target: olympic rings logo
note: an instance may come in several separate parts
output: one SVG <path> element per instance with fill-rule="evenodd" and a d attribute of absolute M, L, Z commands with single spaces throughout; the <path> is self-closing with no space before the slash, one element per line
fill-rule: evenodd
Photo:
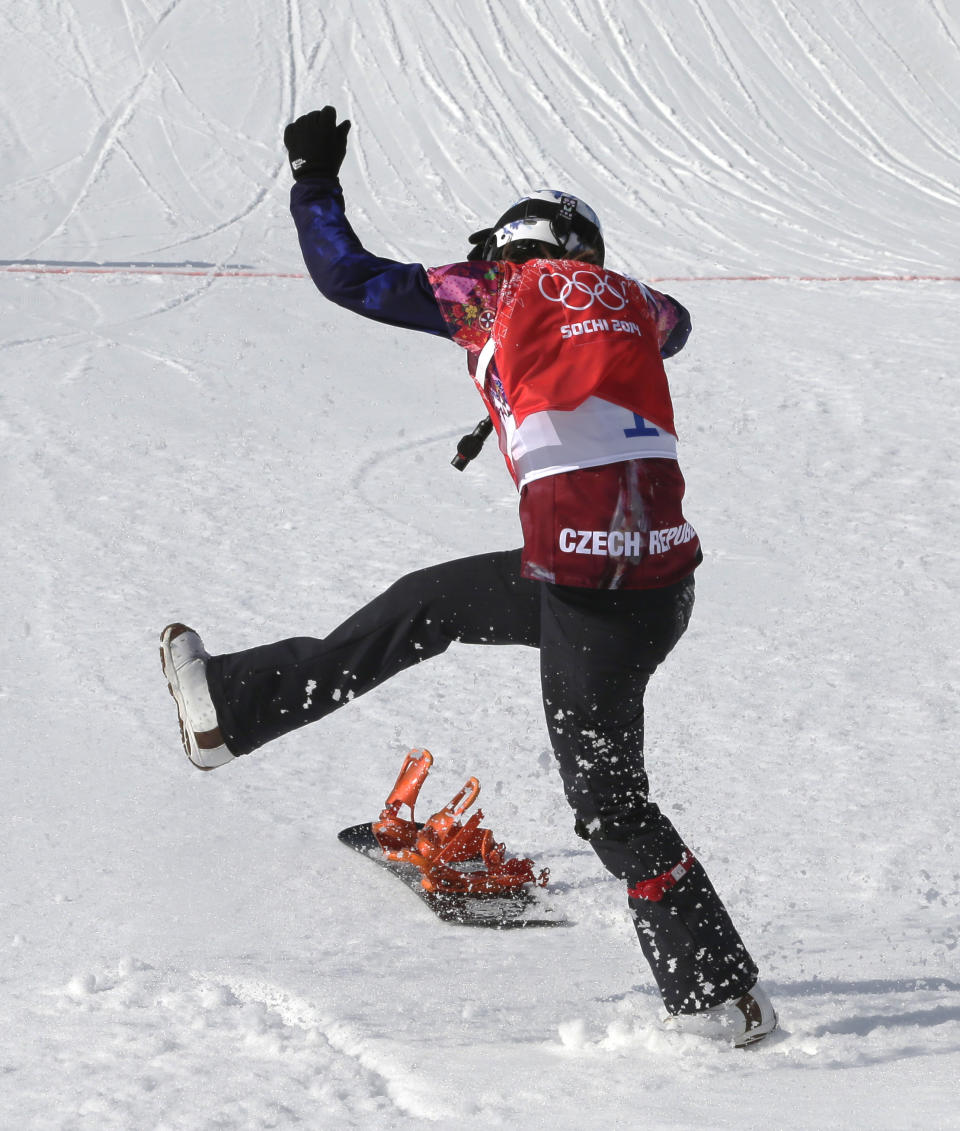
<path fill-rule="evenodd" d="M 540 276 L 539 287 L 541 295 L 549 301 L 561 303 L 565 308 L 577 311 L 586 311 L 596 301 L 610 311 L 620 311 L 628 304 L 628 299 L 613 286 L 607 276 L 599 277 L 593 272 L 579 270 L 573 272 L 570 276 L 557 272 L 546 273 Z"/>

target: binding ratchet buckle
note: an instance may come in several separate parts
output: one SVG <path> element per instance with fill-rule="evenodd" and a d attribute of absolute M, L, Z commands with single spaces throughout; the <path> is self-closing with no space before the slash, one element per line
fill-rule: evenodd
<path fill-rule="evenodd" d="M 480 791 L 479 781 L 471 776 L 450 802 L 421 825 L 415 821 L 414 805 L 434 760 L 429 751 L 416 749 L 407 754 L 396 782 L 377 821 L 372 824 L 373 834 L 388 860 L 414 865 L 421 873 L 421 884 L 426 891 L 440 893 L 493 894 L 517 890 L 525 884 L 546 885 L 549 875 L 548 868 L 535 875 L 533 860 L 507 857 L 504 844 L 496 842 L 491 830 L 479 826 L 484 814 L 478 809 L 464 822 L 462 817 L 476 801 Z M 398 813 L 404 805 L 409 809 L 409 819 L 401 818 Z"/>

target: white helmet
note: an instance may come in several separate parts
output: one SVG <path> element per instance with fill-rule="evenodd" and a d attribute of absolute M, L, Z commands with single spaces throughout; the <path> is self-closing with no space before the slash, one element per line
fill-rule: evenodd
<path fill-rule="evenodd" d="M 508 209 L 491 228 L 470 235 L 470 240 L 475 246 L 470 258 L 503 259 L 506 246 L 526 241 L 547 244 L 561 252 L 564 257 L 573 257 L 589 253 L 596 262 L 603 264 L 604 247 L 600 220 L 592 209 L 576 197 L 558 190 L 538 189 L 523 197 Z"/>

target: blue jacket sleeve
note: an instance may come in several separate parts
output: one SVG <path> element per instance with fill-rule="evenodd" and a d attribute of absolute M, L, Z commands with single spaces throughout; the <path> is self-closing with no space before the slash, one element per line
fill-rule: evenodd
<path fill-rule="evenodd" d="M 312 177 L 295 182 L 291 191 L 291 210 L 297 229 L 303 257 L 310 275 L 320 292 L 329 300 L 356 313 L 385 324 L 417 330 L 449 338 L 450 334 L 422 265 L 401 263 L 375 256 L 364 248 L 346 218 L 342 190 L 337 178 Z"/>

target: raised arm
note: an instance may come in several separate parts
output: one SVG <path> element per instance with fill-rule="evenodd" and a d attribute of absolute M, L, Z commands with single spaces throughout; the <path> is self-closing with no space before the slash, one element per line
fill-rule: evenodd
<path fill-rule="evenodd" d="M 451 336 L 422 266 L 418 263 L 405 264 L 373 255 L 365 249 L 346 218 L 343 195 L 338 175 L 346 150 L 350 121 L 336 122 L 336 111 L 329 106 L 305 115 L 288 125 L 283 136 L 295 182 L 291 192 L 291 209 L 306 266 L 319 291 L 330 301 L 376 321 L 447 337 Z"/>

